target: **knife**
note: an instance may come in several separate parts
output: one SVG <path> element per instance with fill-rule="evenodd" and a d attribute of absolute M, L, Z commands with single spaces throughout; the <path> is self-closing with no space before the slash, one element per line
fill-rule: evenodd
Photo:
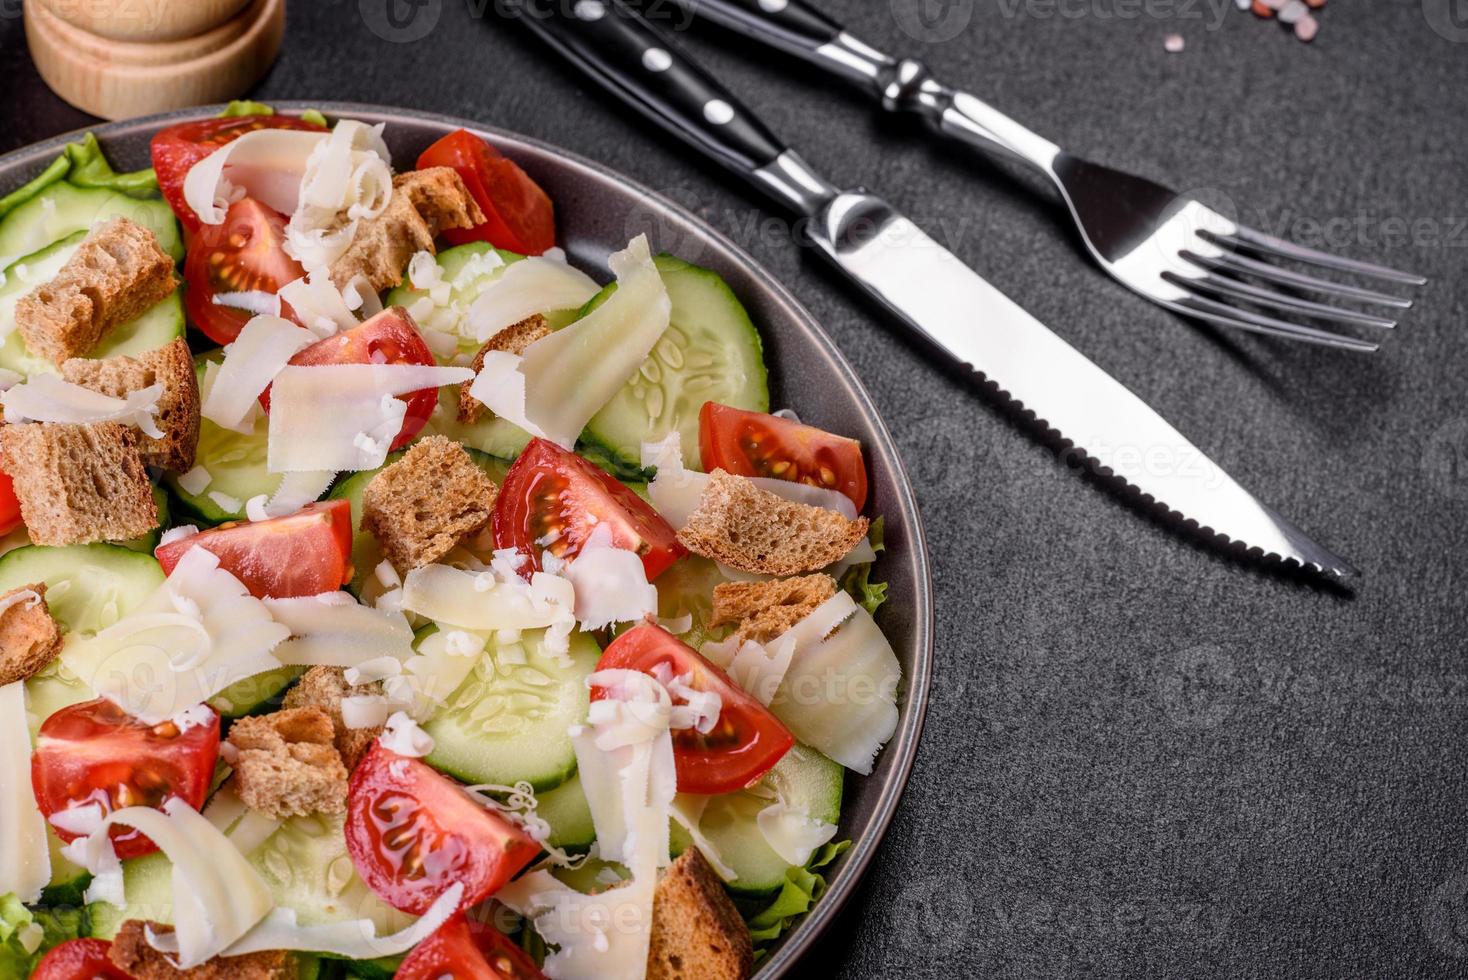
<path fill-rule="evenodd" d="M 1124 482 L 1145 501 L 1228 549 L 1345 577 L 1357 574 L 1351 566 L 1252 495 L 1138 397 L 960 261 L 885 201 L 861 188 L 842 190 L 821 176 L 660 29 L 618 0 L 577 0 L 572 4 L 523 0 L 512 12 L 554 49 L 634 108 L 750 183 L 808 227 L 808 240 L 835 266 L 896 317 L 1065 442 L 1102 476 Z M 787 6 L 778 0 L 752 0 L 765 9 Z"/>

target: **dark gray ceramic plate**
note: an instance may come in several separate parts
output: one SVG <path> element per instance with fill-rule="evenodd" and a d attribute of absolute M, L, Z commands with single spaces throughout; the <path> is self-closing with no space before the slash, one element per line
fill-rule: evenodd
<path fill-rule="evenodd" d="M 885 516 L 887 548 L 875 576 L 890 583 L 890 598 L 877 617 L 905 670 L 899 727 L 870 777 L 848 776 L 840 837 L 850 837 L 856 844 L 832 867 L 829 890 L 804 922 L 787 936 L 758 972 L 762 980 L 794 973 L 799 956 L 831 921 L 855 887 L 882 838 L 908 778 L 922 726 L 933 656 L 931 576 L 918 511 L 906 476 L 887 429 L 848 363 L 804 307 L 736 245 L 692 214 L 654 192 L 592 162 L 534 140 L 472 122 L 430 114 L 351 104 L 277 103 L 279 109 L 298 112 L 314 106 L 329 115 L 387 123 L 385 137 L 400 167 L 445 133 L 461 127 L 482 133 L 540 183 L 556 203 L 559 239 L 575 263 L 605 281 L 607 256 L 639 233 L 648 233 L 654 251 L 666 250 L 720 273 L 745 305 L 765 341 L 773 405 L 793 408 L 805 422 L 860 439 L 867 451 L 874 511 Z M 119 170 L 148 167 L 151 135 L 167 125 L 215 115 L 215 106 L 94 127 L 110 159 Z M 0 197 L 36 175 L 75 134 L 70 134 L 0 157 Z"/>

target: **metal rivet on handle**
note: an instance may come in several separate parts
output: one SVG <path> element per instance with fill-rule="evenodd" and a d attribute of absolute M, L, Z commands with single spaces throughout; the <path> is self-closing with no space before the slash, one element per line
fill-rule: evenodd
<path fill-rule="evenodd" d="M 768 13 L 778 13 L 784 10 L 788 5 L 788 0 L 758 0 L 759 5 L 762 10 Z"/>
<path fill-rule="evenodd" d="M 712 99 L 704 105 L 704 115 L 707 121 L 716 125 L 722 125 L 728 123 L 734 118 L 734 111 L 728 103 L 719 99 Z"/>
<path fill-rule="evenodd" d="M 584 21 L 595 21 L 600 19 L 605 15 L 606 9 L 601 0 L 577 0 L 573 8 L 573 12 L 576 17 Z"/>
<path fill-rule="evenodd" d="M 668 70 L 672 64 L 672 59 L 670 53 L 664 49 L 654 47 L 645 51 L 642 57 L 642 63 L 645 69 L 651 72 L 662 72 Z"/>

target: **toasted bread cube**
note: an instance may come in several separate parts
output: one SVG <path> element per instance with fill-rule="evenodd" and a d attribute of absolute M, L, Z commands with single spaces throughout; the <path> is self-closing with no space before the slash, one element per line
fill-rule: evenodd
<path fill-rule="evenodd" d="M 385 729 L 381 727 L 351 729 L 345 725 L 342 714 L 342 700 L 348 696 L 369 696 L 382 694 L 381 682 L 353 686 L 346 684 L 343 667 L 316 666 L 309 669 L 285 695 L 283 706 L 288 709 L 313 707 L 321 709 L 331 717 L 334 728 L 334 743 L 348 772 L 352 771 Z"/>
<path fill-rule="evenodd" d="M 788 500 L 756 486 L 751 480 L 714 469 L 697 506 L 677 538 L 689 551 L 747 572 L 783 576 L 807 573 L 829 566 L 844 557 L 867 534 L 868 522 L 863 516 L 852 520 L 834 511 Z"/>
<path fill-rule="evenodd" d="M 349 774 L 335 745 L 335 731 L 331 716 L 318 707 L 284 709 L 267 715 L 246 717 L 233 722 L 226 740 L 237 750 L 233 777 L 241 798 L 249 808 L 279 819 L 316 813 L 337 814 L 345 812 Z"/>
<path fill-rule="evenodd" d="M 0 602 L 11 600 L 0 613 L 0 687 L 30 678 L 46 666 L 59 654 L 62 644 L 61 632 L 45 601 L 46 584 L 36 583 L 17 588 L 0 595 Z M 15 598 L 28 593 L 24 598 Z"/>
<path fill-rule="evenodd" d="M 430 436 L 413 445 L 406 454 L 371 480 L 363 496 L 362 525 L 376 537 L 385 556 L 400 573 L 432 563 L 449 553 L 460 541 L 483 530 L 490 522 L 499 488 L 475 463 L 462 446 L 442 436 Z"/>
<path fill-rule="evenodd" d="M 192 357 L 185 339 L 179 338 L 162 347 L 133 356 L 119 356 L 103 359 L 71 358 L 61 366 L 64 380 L 110 396 L 122 398 L 133 392 L 159 384 L 164 387 L 158 404 L 157 423 L 164 435 L 159 439 L 141 435 L 141 451 L 147 463 L 180 473 L 188 471 L 194 463 L 200 428 L 200 394 Z"/>
<path fill-rule="evenodd" d="M 751 640 L 758 643 L 767 643 L 784 633 L 835 594 L 836 582 L 826 574 L 814 574 L 794 578 L 760 582 L 727 582 L 716 585 L 713 592 L 713 604 L 710 626 L 720 626 L 736 622 L 739 626 L 733 635 L 740 643 Z"/>
<path fill-rule="evenodd" d="M 411 258 L 419 251 L 435 252 L 434 239 L 445 229 L 472 227 L 483 222 L 485 217 L 460 177 L 452 168 L 441 167 L 399 174 L 393 178 L 393 193 L 385 210 L 377 217 L 361 222 L 350 246 L 330 267 L 330 278 L 341 289 L 360 277 L 376 292 L 398 285 Z"/>
<path fill-rule="evenodd" d="M 139 433 L 114 421 L 82 425 L 31 423 L 0 426 L 0 463 L 12 479 L 25 525 L 34 544 L 57 546 L 102 541 L 128 540 L 149 533 L 159 522 L 151 485 L 139 448 Z"/>
<path fill-rule="evenodd" d="M 126 920 L 113 939 L 108 955 L 112 964 L 135 980 L 298 980 L 300 968 L 296 955 L 286 951 L 264 951 L 229 957 L 217 956 L 189 970 L 181 970 L 174 966 L 167 955 L 153 948 L 147 941 L 148 930 L 156 936 L 175 932 L 174 926 L 140 920 Z"/>
<path fill-rule="evenodd" d="M 712 868 L 697 848 L 691 846 L 669 866 L 656 888 L 646 976 L 650 980 L 746 980 L 753 971 L 753 949 L 749 929 Z"/>
<path fill-rule="evenodd" d="M 116 326 L 132 320 L 171 294 L 176 287 L 173 260 L 162 250 L 151 230 L 120 216 L 95 229 L 50 282 L 42 284 L 18 301 L 15 310 L 16 325 L 28 349 L 60 366 L 69 358 L 87 354 Z"/>
<path fill-rule="evenodd" d="M 486 355 L 490 352 L 497 351 L 520 355 L 533 343 L 552 333 L 547 319 L 538 313 L 503 329 L 490 338 L 476 354 L 470 366 L 477 376 L 483 368 Z M 487 408 L 470 394 L 474 378 L 460 384 L 457 418 L 460 423 L 470 425 L 491 414 Z"/>

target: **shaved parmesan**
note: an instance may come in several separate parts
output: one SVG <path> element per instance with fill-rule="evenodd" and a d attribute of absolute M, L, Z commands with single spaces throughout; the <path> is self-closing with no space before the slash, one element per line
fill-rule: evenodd
<path fill-rule="evenodd" d="M 249 593 L 236 577 L 219 567 L 219 558 L 201 547 L 186 550 L 170 577 L 124 618 L 90 638 L 71 634 L 61 655 L 62 663 L 92 690 L 148 724 L 159 724 L 236 682 L 282 666 L 270 652 L 290 634 L 290 628 L 274 621 L 268 608 Z"/>
<path fill-rule="evenodd" d="M 151 438 L 162 438 L 162 432 L 156 424 L 157 404 L 163 393 L 163 385 L 156 384 L 130 392 L 123 398 L 116 398 L 63 380 L 52 374 L 36 374 L 24 383 L 12 387 L 0 394 L 0 403 L 4 408 L 4 421 L 8 424 L 43 422 L 70 424 L 87 424 L 110 421 L 137 427 Z"/>
<path fill-rule="evenodd" d="M 170 860 L 175 932 L 169 937 L 154 937 L 154 946 L 178 956 L 178 968 L 188 970 L 226 951 L 265 917 L 274 904 L 268 887 L 244 856 L 215 825 L 178 798 L 170 798 L 159 808 L 131 807 L 112 812 L 93 835 L 83 839 L 87 857 L 97 858 L 113 849 L 107 831 L 114 825 L 132 827 L 150 838 Z"/>
<path fill-rule="evenodd" d="M 284 474 L 273 496 L 257 495 L 246 502 L 246 513 L 249 521 L 262 521 L 295 513 L 308 504 L 318 500 L 330 486 L 337 474 L 333 471 L 316 472 L 298 471 Z"/>
<path fill-rule="evenodd" d="M 281 302 L 279 295 L 258 290 L 215 293 L 211 298 L 212 304 L 245 311 L 255 315 L 263 315 L 280 316 Z"/>
<path fill-rule="evenodd" d="M 312 333 L 278 316 L 260 315 L 247 322 L 233 342 L 226 348 L 224 359 L 201 406 L 201 415 L 223 428 L 246 433 L 253 431 L 252 411 L 260 395 L 292 357 L 317 339 Z"/>
<path fill-rule="evenodd" d="M 36 803 L 31 784 L 31 743 L 27 723 L 24 681 L 17 681 L 0 688 L 0 894 L 13 893 L 24 902 L 35 902 L 52 876 L 46 822 Z"/>
<path fill-rule="evenodd" d="M 427 732 L 423 731 L 413 719 L 400 710 L 388 718 L 385 725 L 386 729 L 379 739 L 381 744 L 398 755 L 419 758 L 426 756 L 434 750 L 434 740 Z"/>
<path fill-rule="evenodd" d="M 813 818 L 805 811 L 788 807 L 782 802 L 777 802 L 759 811 L 756 817 L 757 826 L 769 847 L 791 866 L 804 867 L 814 851 L 832 839 L 837 831 L 837 826 Z"/>
<path fill-rule="evenodd" d="M 454 629 L 441 629 L 422 640 L 418 645 L 418 654 L 406 663 L 405 670 L 412 677 L 417 694 L 437 705 L 445 704 L 449 696 L 465 682 L 487 646 L 486 638 L 480 634 Z"/>
<path fill-rule="evenodd" d="M 324 269 L 318 269 L 307 276 L 290 282 L 281 288 L 279 294 L 281 300 L 289 304 L 298 319 L 316 336 L 324 338 L 359 325 L 343 293 L 335 284 Z M 361 297 L 357 296 L 357 305 L 361 306 Z"/>
<path fill-rule="evenodd" d="M 235 512 L 241 509 L 243 503 L 238 498 L 220 491 L 212 491 L 207 494 L 208 498 L 222 510 L 230 512 Z"/>
<path fill-rule="evenodd" d="M 845 591 L 839 591 L 774 643 L 777 647 L 789 634 L 796 634 L 795 652 L 769 708 L 798 739 L 855 772 L 870 774 L 877 753 L 895 731 L 898 721 L 896 697 L 902 674 L 901 667 L 885 636 L 870 616 Z M 833 620 L 841 624 L 832 632 L 824 628 Z"/>
<path fill-rule="evenodd" d="M 212 474 L 202 465 L 195 465 L 190 470 L 178 477 L 178 484 L 185 492 L 196 496 L 202 493 L 212 481 Z"/>
<path fill-rule="evenodd" d="M 246 133 L 223 146 L 193 166 L 186 175 L 183 188 L 185 201 L 206 225 L 223 224 L 229 204 L 248 196 L 284 214 L 293 214 L 300 198 L 301 181 L 313 152 L 328 138 L 328 134 L 301 130 L 263 129 Z"/>
<path fill-rule="evenodd" d="M 398 396 L 466 381 L 474 376 L 469 369 L 399 364 L 341 364 L 337 365 L 287 366 L 277 374 L 272 388 L 268 444 L 268 468 L 271 473 L 369 470 L 382 466 L 390 444 L 401 429 L 407 406 Z"/>
<path fill-rule="evenodd" d="M 592 895 L 583 894 L 560 882 L 545 870 L 523 875 L 496 893 L 496 898 L 529 920 L 553 951 L 547 954 L 542 971 L 553 980 L 640 980 L 646 973 L 656 879 L 653 873 Z"/>
<path fill-rule="evenodd" d="M 567 636 L 574 625 L 575 589 L 566 579 L 543 572 L 535 573 L 528 584 L 515 572 L 467 571 L 440 564 L 432 564 L 409 571 L 403 582 L 403 608 L 436 622 L 473 631 L 517 630 L 561 627 Z"/>
<path fill-rule="evenodd" d="M 341 706 L 344 726 L 350 729 L 363 729 L 383 727 L 389 718 L 396 713 L 407 709 L 410 706 L 396 699 L 378 695 L 350 695 L 342 699 Z"/>
<path fill-rule="evenodd" d="M 542 256 L 532 256 L 511 264 L 474 301 L 467 314 L 467 326 L 478 343 L 484 343 L 502 330 L 535 314 L 580 309 L 601 290 L 600 284 L 567 263 Z M 419 284 L 416 275 L 413 280 L 416 289 L 430 289 L 432 283 Z M 433 297 L 436 304 L 442 306 L 447 301 Z"/>
<path fill-rule="evenodd" d="M 733 881 L 738 873 L 724 862 L 718 848 L 702 833 L 701 822 L 710 797 L 684 793 L 680 793 L 674 798 L 670 812 L 671 816 L 684 830 L 715 872 L 725 881 Z"/>
<path fill-rule="evenodd" d="M 286 229 L 285 252 L 311 271 L 327 268 L 351 246 L 359 221 L 376 217 L 385 210 L 393 193 L 390 152 L 381 138 L 382 124 L 371 128 L 358 120 L 339 120 L 329 137 L 317 143 L 305 164 L 299 187 L 299 198 Z"/>
<path fill-rule="evenodd" d="M 575 590 L 575 614 L 584 630 L 598 630 L 617 622 L 634 622 L 657 614 L 658 598 L 656 588 L 647 581 L 646 570 L 640 557 L 633 551 L 612 547 L 610 525 L 602 524 L 595 529 L 565 573 Z"/>
<path fill-rule="evenodd" d="M 602 305 L 580 320 L 531 344 L 520 358 L 497 351 L 486 356 L 483 368 L 469 393 L 496 414 L 569 450 L 587 423 L 639 369 L 669 324 L 671 302 L 642 235 L 608 260 L 618 280 L 618 287 Z M 578 380 L 571 389 L 550 382 L 569 376 Z M 514 265 L 501 278 L 501 283 L 514 272 Z M 494 294 L 492 289 L 476 305 Z"/>
<path fill-rule="evenodd" d="M 384 658 L 403 661 L 412 655 L 413 631 L 402 613 L 390 613 L 360 604 L 346 592 L 330 592 L 315 596 L 288 598 L 266 598 L 263 602 L 276 621 L 289 629 L 291 637 L 276 648 L 275 657 L 282 665 L 356 667 L 367 662 Z"/>

